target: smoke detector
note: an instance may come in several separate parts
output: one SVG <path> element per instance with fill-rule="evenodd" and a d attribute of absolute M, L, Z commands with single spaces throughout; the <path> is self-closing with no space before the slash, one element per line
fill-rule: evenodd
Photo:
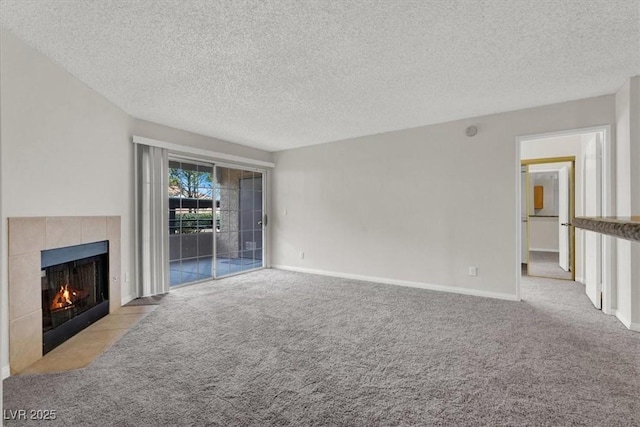
<path fill-rule="evenodd" d="M 475 126 L 470 126 L 466 128 L 465 133 L 468 137 L 472 137 L 476 135 L 477 133 L 477 127 Z"/>

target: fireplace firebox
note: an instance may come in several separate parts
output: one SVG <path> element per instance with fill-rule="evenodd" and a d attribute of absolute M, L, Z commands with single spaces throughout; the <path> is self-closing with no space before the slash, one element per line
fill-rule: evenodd
<path fill-rule="evenodd" d="M 43 355 L 91 324 L 109 313 L 109 288 L 108 241 L 99 242 L 41 251 L 41 277 L 43 325 Z"/>

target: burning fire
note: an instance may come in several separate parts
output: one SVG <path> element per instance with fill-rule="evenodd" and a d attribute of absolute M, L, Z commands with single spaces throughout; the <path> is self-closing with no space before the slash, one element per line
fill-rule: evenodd
<path fill-rule="evenodd" d="M 73 305 L 76 298 L 79 293 L 71 287 L 70 289 L 67 283 L 66 285 L 62 286 L 53 299 L 51 306 L 51 309 L 54 310 L 65 308 Z"/>

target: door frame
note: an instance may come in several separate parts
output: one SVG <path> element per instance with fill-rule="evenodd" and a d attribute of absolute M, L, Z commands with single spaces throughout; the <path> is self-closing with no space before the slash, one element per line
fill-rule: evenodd
<path fill-rule="evenodd" d="M 212 180 L 212 188 L 215 192 L 216 177 L 215 172 L 217 166 L 236 169 L 246 171 L 258 172 L 262 173 L 262 207 L 264 224 L 262 228 L 262 252 L 262 266 L 254 269 L 234 273 L 220 277 L 216 277 L 215 271 L 216 265 L 217 245 L 215 235 L 213 241 L 213 277 L 201 280 L 173 286 L 169 288 L 176 289 L 181 287 L 234 276 L 248 272 L 269 268 L 268 258 L 269 254 L 268 229 L 268 212 L 269 170 L 261 168 L 232 163 L 223 161 L 219 161 L 214 157 L 202 156 L 191 154 L 186 154 L 169 150 L 168 154 L 170 158 L 179 161 L 191 162 L 209 165 L 213 165 Z M 214 216 L 215 214 L 215 194 L 213 194 Z M 167 233 L 170 231 L 167 223 Z M 214 220 L 214 230 L 215 228 L 215 218 Z"/>
<path fill-rule="evenodd" d="M 521 174 L 521 143 L 525 141 L 573 135 L 592 133 L 600 133 L 602 138 L 602 216 L 612 216 L 615 211 L 615 200 L 613 182 L 613 172 L 614 150 L 611 139 L 611 125 L 599 125 L 597 126 L 531 134 L 520 135 L 515 138 L 516 145 L 514 167 L 515 201 L 515 210 L 514 221 L 516 228 L 515 250 L 516 254 L 516 264 L 514 269 L 516 285 L 516 299 L 521 301 L 521 246 L 522 238 L 520 230 L 521 214 Z M 616 260 L 616 246 L 614 237 L 603 235 L 602 254 L 602 290 L 603 294 L 602 311 L 607 314 L 615 314 L 612 301 L 614 281 L 614 268 Z"/>
<path fill-rule="evenodd" d="M 572 224 L 575 217 L 575 164 L 576 160 L 575 156 L 568 156 L 564 157 L 541 158 L 531 159 L 521 159 L 521 166 L 526 166 L 527 195 L 525 194 L 527 206 L 527 234 L 526 238 L 527 244 L 527 261 L 530 261 L 529 253 L 530 251 L 530 222 L 528 214 L 530 210 L 530 198 L 528 193 L 530 186 L 530 175 L 529 166 L 537 164 L 570 163 L 571 167 L 569 191 L 569 223 Z M 569 239 L 570 261 L 571 279 L 564 279 L 542 276 L 531 276 L 534 277 L 543 277 L 561 280 L 570 280 L 575 281 L 575 226 L 569 225 Z M 524 197 L 521 193 L 520 197 Z"/>

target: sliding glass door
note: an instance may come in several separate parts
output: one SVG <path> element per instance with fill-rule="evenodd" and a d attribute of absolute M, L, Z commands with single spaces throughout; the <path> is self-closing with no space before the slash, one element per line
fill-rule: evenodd
<path fill-rule="evenodd" d="M 169 204 L 169 231 L 170 285 L 174 286 L 208 279 L 214 277 L 214 265 L 213 261 L 214 245 L 213 169 L 213 164 L 200 163 L 170 159 L 169 164 L 169 186 L 168 190 Z"/>
<path fill-rule="evenodd" d="M 216 257 L 215 277 L 221 277 L 245 271 L 263 267 L 264 217 L 263 207 L 264 183 L 263 173 L 259 171 L 250 171 L 229 167 L 215 166 L 216 231 L 215 249 Z"/>
<path fill-rule="evenodd" d="M 170 286 L 176 286 L 234 274 L 263 267 L 264 218 L 263 207 L 264 173 L 176 158 L 169 159 L 168 195 L 169 201 L 169 222 Z"/>

